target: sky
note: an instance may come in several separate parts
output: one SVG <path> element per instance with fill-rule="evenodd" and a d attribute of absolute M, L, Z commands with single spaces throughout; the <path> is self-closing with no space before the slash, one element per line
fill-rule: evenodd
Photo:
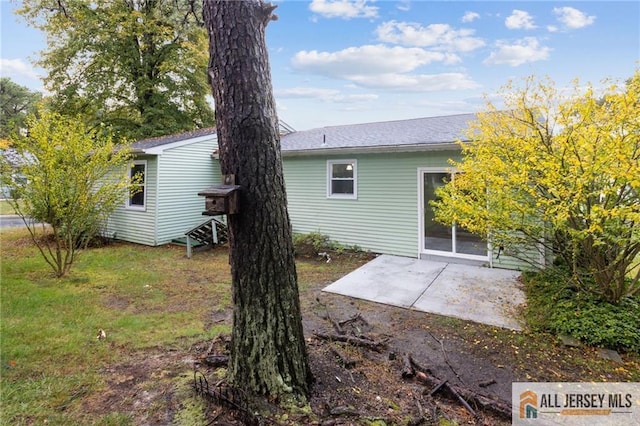
<path fill-rule="evenodd" d="M 640 67 L 640 1 L 466 1 L 276 0 L 278 20 L 270 23 L 266 29 L 273 84 L 279 118 L 297 130 L 337 125 L 417 118 L 474 112 L 484 109 L 485 101 L 511 80 L 521 83 L 526 76 L 550 77 L 560 89 L 577 78 L 583 84 L 589 82 L 598 87 L 604 79 L 626 80 Z M 1 14 L 0 75 L 34 90 L 43 90 L 44 71 L 33 66 L 31 62 L 45 46 L 45 36 L 37 30 L 30 28 L 13 13 L 16 3 L 0 0 Z"/>

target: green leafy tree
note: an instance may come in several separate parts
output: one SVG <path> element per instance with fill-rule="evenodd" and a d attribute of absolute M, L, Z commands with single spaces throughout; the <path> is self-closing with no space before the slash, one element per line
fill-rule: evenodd
<path fill-rule="evenodd" d="M 8 78 L 3 78 L 0 78 L 0 139 L 5 139 L 9 137 L 12 131 L 24 128 L 27 114 L 33 111 L 36 104 L 42 97 L 41 93 L 30 91 L 27 87 L 19 85 Z"/>
<path fill-rule="evenodd" d="M 12 189 L 14 200 L 8 200 L 23 220 L 43 257 L 59 278 L 68 273 L 79 249 L 85 248 L 90 239 L 98 235 L 106 219 L 125 198 L 131 185 L 126 168 L 131 158 L 127 148 L 121 146 L 117 150 L 110 132 L 102 128 L 88 130 L 82 121 L 50 112 L 41 112 L 38 118 L 34 115 L 27 117 L 28 137 L 15 136 L 13 147 L 21 158 L 18 165 L 0 160 L 2 184 Z"/>
<path fill-rule="evenodd" d="M 549 81 L 539 82 L 530 77 L 522 90 L 509 85 L 502 89 L 507 110 L 498 111 L 491 103 L 471 126 L 467 136 L 472 142 L 462 144 L 464 160 L 453 164 L 459 173 L 438 193 L 440 199 L 433 203 L 436 209 L 436 220 L 449 224 L 456 223 L 515 254 L 523 246 L 543 246 L 550 250 L 571 269 L 574 280 L 579 286 L 613 303 L 618 303 L 626 297 L 640 292 L 640 82 L 640 70 L 624 84 L 608 82 L 603 94 L 596 95 L 592 86 L 580 91 L 577 81 L 572 95 L 563 95 Z"/>
<path fill-rule="evenodd" d="M 202 8 L 200 0 L 94 0 L 24 0 L 17 12 L 31 25 L 46 33 L 48 44 L 37 63 L 47 71 L 46 87 L 52 93 L 51 106 L 55 111 L 69 115 L 80 115 L 94 126 L 103 123 L 113 128 L 117 136 L 132 140 L 175 133 L 213 125 L 213 112 L 207 97 L 210 93 L 207 78 L 207 37 L 201 21 Z"/>

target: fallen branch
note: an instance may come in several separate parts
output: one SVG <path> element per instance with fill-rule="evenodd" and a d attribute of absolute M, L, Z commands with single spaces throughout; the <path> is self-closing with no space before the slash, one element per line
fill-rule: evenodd
<path fill-rule="evenodd" d="M 510 421 L 512 408 L 509 402 L 493 397 L 481 394 L 473 390 L 466 387 L 454 385 L 433 375 L 430 370 L 421 366 L 412 357 L 410 353 L 407 356 L 414 368 L 419 372 L 415 377 L 431 391 L 425 390 L 423 393 L 432 395 L 444 388 L 449 392 L 443 392 L 443 395 L 447 396 L 451 399 L 457 400 L 464 405 L 466 409 L 475 414 L 472 408 L 471 404 L 484 410 L 489 411 L 498 416 Z"/>
<path fill-rule="evenodd" d="M 453 367 L 449 361 L 447 354 L 444 348 L 444 343 L 440 340 L 435 337 L 432 333 L 428 332 L 434 340 L 440 344 L 441 350 L 443 354 L 444 360 L 456 377 L 462 384 L 465 384 L 461 377 Z"/>
<path fill-rule="evenodd" d="M 409 352 L 407 356 L 412 366 L 416 370 L 426 375 L 428 374 L 432 374 L 432 372 L 429 368 L 421 366 L 418 362 L 415 361 L 415 360 Z"/>
<path fill-rule="evenodd" d="M 428 393 L 431 397 L 441 389 L 445 388 L 452 393 L 465 408 L 476 420 L 479 416 L 461 395 L 449 384 L 447 380 L 443 380 L 434 388 Z"/>
<path fill-rule="evenodd" d="M 204 363 L 212 367 L 216 368 L 220 367 L 227 366 L 229 358 L 227 355 L 221 354 L 208 354 L 204 359 Z"/>
<path fill-rule="evenodd" d="M 484 388 L 497 383 L 495 379 L 489 379 L 491 380 L 484 381 L 479 383 L 478 386 Z"/>
<path fill-rule="evenodd" d="M 354 367 L 356 363 L 355 361 L 350 359 L 336 348 L 332 345 L 330 345 L 330 349 L 332 353 L 338 357 L 341 365 L 346 369 L 350 369 Z"/>
<path fill-rule="evenodd" d="M 242 390 L 228 385 L 221 380 L 214 385 L 210 386 L 205 376 L 194 368 L 194 387 L 195 391 L 209 402 L 219 406 L 225 407 L 234 411 L 242 423 L 249 426 L 258 425 L 265 423 L 261 419 L 248 408 L 249 407 L 246 396 Z"/>
<path fill-rule="evenodd" d="M 440 382 L 435 385 L 429 393 L 429 396 L 432 396 L 440 390 L 447 382 L 446 378 L 445 380 L 441 380 Z"/>
<path fill-rule="evenodd" d="M 418 415 L 410 419 L 407 424 L 409 426 L 418 426 L 424 423 L 426 419 L 425 416 L 424 410 L 421 405 L 419 401 L 416 401 Z"/>
<path fill-rule="evenodd" d="M 460 402 L 475 419 L 479 419 L 479 416 L 467 402 L 455 389 L 450 387 L 451 386 L 447 386 L 449 390 L 450 391 L 455 395 Z"/>
<path fill-rule="evenodd" d="M 342 326 L 355 321 L 358 320 L 362 321 L 365 325 L 368 325 L 368 322 L 362 317 L 360 313 L 356 313 L 356 314 L 351 317 L 351 318 L 344 320 L 338 322 L 339 325 Z"/>
<path fill-rule="evenodd" d="M 386 343 L 373 341 L 351 336 L 340 335 L 315 332 L 314 336 L 320 339 L 324 340 L 337 341 L 346 343 L 350 344 L 354 346 L 359 346 L 368 348 L 377 352 L 381 352 L 386 347 Z"/>
<path fill-rule="evenodd" d="M 410 356 L 408 353 L 403 355 L 403 368 L 401 373 L 403 378 L 411 378 L 415 376 L 415 370 L 411 362 Z"/>
<path fill-rule="evenodd" d="M 332 317 L 327 306 L 324 303 L 320 302 L 320 298 L 316 298 L 317 303 L 321 305 L 321 306 L 325 308 L 326 315 L 326 319 L 330 322 L 336 331 L 336 332 L 340 334 L 344 334 L 344 332 L 339 322 L 336 322 Z"/>

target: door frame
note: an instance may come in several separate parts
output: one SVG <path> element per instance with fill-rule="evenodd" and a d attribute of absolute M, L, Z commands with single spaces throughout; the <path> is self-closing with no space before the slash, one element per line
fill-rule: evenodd
<path fill-rule="evenodd" d="M 455 225 L 452 226 L 452 251 L 443 251 L 428 249 L 425 248 L 424 209 L 425 205 L 424 188 L 424 174 L 429 173 L 442 173 L 455 174 L 457 169 L 450 167 L 419 167 L 417 170 L 418 204 L 418 258 L 422 255 L 437 256 L 442 257 L 463 259 L 477 261 L 482 261 L 491 263 L 492 257 L 491 245 L 487 243 L 487 253 L 485 256 L 460 253 L 455 252 L 455 237 L 456 239 Z"/>

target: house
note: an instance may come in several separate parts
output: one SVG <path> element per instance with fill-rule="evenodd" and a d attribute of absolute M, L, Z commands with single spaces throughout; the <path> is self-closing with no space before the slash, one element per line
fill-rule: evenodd
<path fill-rule="evenodd" d="M 26 179 L 22 175 L 15 171 L 20 167 L 25 165 L 25 159 L 13 148 L 10 147 L 5 149 L 0 149 L 0 156 L 3 160 L 12 170 L 11 175 L 11 179 L 17 180 Z M 11 187 L 5 186 L 0 183 L 0 198 L 6 199 L 8 198 L 12 198 L 12 192 Z M 26 155 L 26 161 L 30 161 L 34 158 L 30 155 Z"/>
<path fill-rule="evenodd" d="M 218 147 L 215 128 L 207 128 L 184 133 L 142 140 L 132 143 L 134 158 L 129 172 L 131 177 L 139 173 L 143 178 L 138 191 L 128 198 L 110 217 L 106 225 L 105 235 L 118 239 L 151 246 L 162 245 L 185 236 L 185 232 L 209 219 L 202 215 L 204 208 L 204 199 L 196 194 L 203 189 L 220 182 L 221 176 L 219 162 L 212 155 Z"/>
<path fill-rule="evenodd" d="M 523 269 L 526 264 L 500 249 L 494 248 L 476 236 L 457 226 L 448 227 L 433 221 L 433 211 L 429 203 L 435 196 L 435 190 L 455 175 L 449 160 L 461 160 L 461 151 L 457 140 L 464 140 L 464 132 L 475 117 L 474 113 L 446 116 L 326 127 L 303 131 L 290 131 L 280 136 L 289 213 L 294 233 L 318 232 L 339 243 L 358 246 L 372 252 L 466 263 L 482 264 L 511 269 Z M 192 132 L 139 141 L 133 145 L 136 157 L 130 173 L 142 172 L 145 178 L 142 191 L 134 195 L 110 217 L 107 234 L 119 239 L 150 245 L 160 245 L 185 236 L 186 231 L 206 221 L 202 214 L 206 201 L 197 193 L 221 182 L 220 162 L 211 155 L 217 148 L 215 129 L 203 129 Z M 534 262 L 544 264 L 544 258 L 536 248 L 527 248 L 527 253 Z"/>
<path fill-rule="evenodd" d="M 433 221 L 433 210 L 429 203 L 435 196 L 434 191 L 455 173 L 449 159 L 461 160 L 461 150 L 456 141 L 465 139 L 464 131 L 475 118 L 474 114 L 455 115 L 383 122 L 325 127 L 283 135 L 281 142 L 289 212 L 294 233 L 319 232 L 338 242 L 381 253 L 488 265 L 513 269 L 523 268 L 525 264 L 501 250 L 495 249 L 476 236 L 459 227 L 448 227 Z M 537 261 L 543 262 L 536 249 L 530 249 L 530 255 Z"/>

